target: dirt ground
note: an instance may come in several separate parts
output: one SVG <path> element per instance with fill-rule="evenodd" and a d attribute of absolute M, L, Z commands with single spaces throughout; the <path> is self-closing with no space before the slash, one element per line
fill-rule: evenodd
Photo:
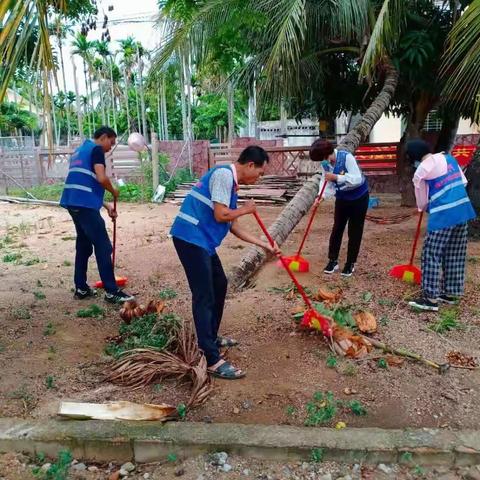
<path fill-rule="evenodd" d="M 126 478 L 133 480 L 155 480 L 180 478 L 185 480 L 354 480 L 465 480 L 478 478 L 480 466 L 459 468 L 433 467 L 421 467 L 417 465 L 389 465 L 367 466 L 358 464 L 348 465 L 331 462 L 291 462 L 269 461 L 225 455 L 227 467 L 216 465 L 215 454 L 199 456 L 185 460 L 166 461 L 161 463 L 134 465 L 135 469 Z M 31 473 L 43 465 L 47 468 L 52 460 L 46 459 L 41 462 L 22 455 L 9 453 L 0 456 L 0 480 L 34 480 L 40 477 Z M 68 471 L 68 480 L 111 480 L 122 466 L 113 464 L 84 464 L 74 460 Z"/>
<path fill-rule="evenodd" d="M 340 359 L 336 368 L 328 368 L 326 362 L 328 351 L 320 336 L 298 331 L 289 313 L 299 302 L 271 289 L 289 287 L 288 276 L 271 262 L 257 276 L 254 287 L 228 297 L 222 331 L 240 340 L 241 346 L 228 352 L 230 359 L 248 372 L 245 379 L 232 382 L 216 380 L 214 393 L 204 406 L 189 413 L 188 419 L 199 421 L 275 424 L 304 424 L 306 404 L 316 391 L 332 391 L 337 399 L 360 400 L 369 413 L 357 417 L 342 412 L 334 421 L 343 420 L 348 426 L 479 428 L 480 370 L 452 369 L 443 377 L 427 366 L 407 361 L 398 367 L 380 368 L 376 359 L 358 362 Z M 96 402 L 125 399 L 153 403 L 186 401 L 188 389 L 173 382 L 136 391 L 105 383 L 102 376 L 108 370 L 110 359 L 104 354 L 105 338 L 118 333 L 119 319 L 117 309 L 97 300 L 108 311 L 104 318 L 78 318 L 75 312 L 86 305 L 71 298 L 74 251 L 74 228 L 68 214 L 60 208 L 53 207 L 0 204 L 0 239 L 9 233 L 15 241 L 0 248 L 0 416 L 54 416 L 60 400 L 91 401 Z M 457 350 L 475 357 L 480 356 L 480 244 L 471 242 L 468 248 L 466 295 L 457 314 L 461 327 L 440 335 L 427 328 L 439 315 L 412 312 L 404 301 L 417 290 L 386 275 L 392 265 L 407 262 L 416 218 L 397 225 L 367 224 L 361 256 L 354 276 L 348 280 L 322 274 L 332 217 L 332 204 L 323 204 L 304 252 L 311 263 L 311 272 L 302 276 L 302 283 L 314 291 L 321 285 L 344 289 L 345 303 L 370 310 L 380 322 L 376 338 L 398 347 L 406 347 L 443 364 L 448 351 Z M 118 273 L 129 277 L 128 290 L 138 295 L 141 302 L 155 298 L 160 290 L 168 287 L 178 292 L 177 298 L 169 302 L 169 309 L 185 319 L 190 320 L 190 295 L 182 269 L 167 235 L 178 206 L 121 204 L 119 208 Z M 240 259 L 245 250 L 238 240 L 231 236 L 218 251 L 227 270 Z M 375 214 L 392 215 L 404 210 L 394 206 L 396 198 L 381 197 L 383 207 L 374 210 Z M 300 240 L 305 218 L 283 247 L 284 252 L 293 253 Z M 281 210 L 275 207 L 261 207 L 260 214 L 270 223 Z M 21 252 L 20 263 L 3 262 L 4 256 L 13 252 Z M 242 218 L 242 222 L 253 231 L 260 231 L 252 218 Z M 98 275 L 92 259 L 90 278 L 96 280 Z M 344 393 L 346 388 L 358 393 L 348 396 Z"/>

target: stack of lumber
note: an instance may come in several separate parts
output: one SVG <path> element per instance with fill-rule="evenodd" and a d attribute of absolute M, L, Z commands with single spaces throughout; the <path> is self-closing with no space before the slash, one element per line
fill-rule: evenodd
<path fill-rule="evenodd" d="M 270 175 L 262 177 L 255 185 L 241 185 L 238 193 L 239 199 L 239 204 L 251 199 L 259 204 L 268 205 L 278 205 L 286 203 L 296 194 L 304 183 L 295 176 L 280 176 Z M 177 189 L 167 197 L 174 203 L 181 203 L 188 193 L 194 184 L 194 182 L 179 184 Z"/>

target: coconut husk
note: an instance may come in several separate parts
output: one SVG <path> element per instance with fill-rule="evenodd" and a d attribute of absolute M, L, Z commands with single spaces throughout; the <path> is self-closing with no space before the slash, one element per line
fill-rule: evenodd
<path fill-rule="evenodd" d="M 367 355 L 372 350 L 372 345 L 364 336 L 357 335 L 350 330 L 333 323 L 333 348 L 337 354 L 351 358 L 361 358 Z"/>

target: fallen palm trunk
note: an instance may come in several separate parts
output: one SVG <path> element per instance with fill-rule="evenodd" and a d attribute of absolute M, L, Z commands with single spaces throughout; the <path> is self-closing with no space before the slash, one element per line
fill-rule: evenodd
<path fill-rule="evenodd" d="M 341 141 L 337 147 L 353 153 L 362 141 L 366 139 L 375 124 L 380 118 L 388 106 L 398 84 L 398 73 L 392 63 L 388 62 L 384 66 L 385 80 L 382 89 L 355 127 Z M 277 218 L 274 223 L 269 229 L 270 233 L 280 246 L 311 207 L 317 195 L 320 175 L 315 175 L 310 181 L 306 182 Z M 229 276 L 231 288 L 238 290 L 246 285 L 250 279 L 266 261 L 266 255 L 257 247 L 250 247 L 242 258 L 238 266 L 234 267 Z"/>
<path fill-rule="evenodd" d="M 149 384 L 169 378 L 189 379 L 192 384 L 190 398 L 186 403 L 186 407 L 194 407 L 203 403 L 211 393 L 212 387 L 210 378 L 207 371 L 207 364 L 204 356 L 198 348 L 193 329 L 190 323 L 184 323 L 179 333 L 178 347 L 175 353 L 148 349 L 135 349 L 124 353 L 120 360 L 116 362 L 106 377 L 107 381 L 131 387 L 135 389 L 141 388 Z"/>

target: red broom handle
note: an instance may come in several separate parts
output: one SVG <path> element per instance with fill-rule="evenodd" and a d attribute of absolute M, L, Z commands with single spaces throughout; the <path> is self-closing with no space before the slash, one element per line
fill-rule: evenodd
<path fill-rule="evenodd" d="M 320 192 L 317 196 L 315 200 L 314 206 L 306 229 L 301 243 L 297 252 L 296 257 L 299 257 L 303 248 L 310 230 L 321 200 L 323 196 L 323 194 L 327 184 L 327 183 L 326 179 L 322 188 Z"/>
<path fill-rule="evenodd" d="M 112 259 L 112 263 L 114 269 L 115 267 L 116 247 L 116 218 L 114 218 L 113 221 L 113 244 Z M 115 197 L 114 199 L 114 210 L 115 214 L 117 210 L 117 201 Z"/>
<path fill-rule="evenodd" d="M 302 297 L 305 303 L 310 309 L 313 308 L 312 304 L 310 300 L 306 294 L 303 288 L 298 281 L 290 269 L 289 270 L 288 264 L 283 256 L 280 255 L 279 258 L 283 266 L 291 278 L 298 291 Z M 267 229 L 265 225 L 259 216 L 257 212 L 254 212 L 254 215 L 259 225 L 269 242 L 272 247 L 274 246 L 274 241 Z"/>
<path fill-rule="evenodd" d="M 416 231 L 410 260 L 409 265 L 413 265 L 414 257 L 415 257 L 416 249 L 420 233 L 421 226 L 424 212 L 422 211 L 421 211 L 418 222 Z"/>

